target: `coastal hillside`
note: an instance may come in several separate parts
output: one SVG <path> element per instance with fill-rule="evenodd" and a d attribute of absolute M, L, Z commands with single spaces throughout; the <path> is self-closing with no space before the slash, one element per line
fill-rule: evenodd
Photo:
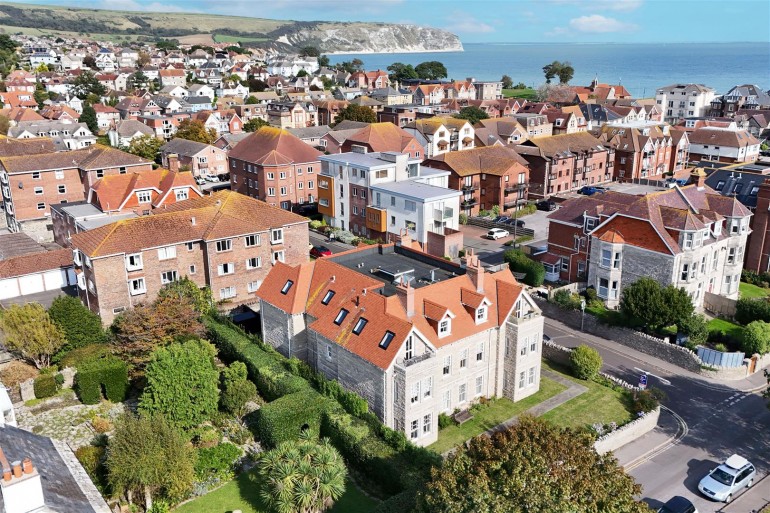
<path fill-rule="evenodd" d="M 381 53 L 385 52 L 452 51 L 463 50 L 458 36 L 443 30 L 414 25 L 348 22 L 305 22 L 203 14 L 118 11 L 0 2 L 0 31 L 13 34 L 18 32 L 34 35 L 78 35 L 111 40 L 156 40 L 160 38 L 171 38 L 190 43 L 241 42 L 257 48 L 271 48 L 288 51 L 310 45 L 317 46 L 323 53 Z"/>

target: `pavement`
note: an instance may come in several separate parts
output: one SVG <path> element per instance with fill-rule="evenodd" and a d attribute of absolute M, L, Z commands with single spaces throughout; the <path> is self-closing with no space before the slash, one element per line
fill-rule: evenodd
<path fill-rule="evenodd" d="M 713 513 L 725 511 L 749 513 L 762 507 L 768 493 L 768 479 L 735 497 L 734 502 L 725 509 L 723 504 L 710 501 L 697 492 L 697 484 L 709 471 L 734 453 L 742 454 L 757 467 L 759 480 L 770 474 L 770 438 L 767 434 L 770 423 L 770 412 L 759 392 L 767 386 L 762 372 L 738 381 L 720 381 L 687 371 L 667 362 L 605 339 L 571 329 L 556 319 L 546 318 L 545 333 L 556 343 L 569 347 L 586 344 L 597 349 L 604 359 L 604 371 L 632 383 L 637 383 L 642 372 L 647 371 L 649 384 L 661 389 L 667 394 L 658 427 L 646 435 L 614 452 L 619 461 L 643 488 L 642 499 L 656 509 L 674 495 L 682 495 L 691 500 L 701 513 Z"/>

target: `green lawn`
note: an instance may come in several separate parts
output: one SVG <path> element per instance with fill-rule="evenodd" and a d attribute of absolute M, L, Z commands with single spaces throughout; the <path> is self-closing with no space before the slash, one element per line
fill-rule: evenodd
<path fill-rule="evenodd" d="M 758 298 L 762 298 L 766 297 L 770 294 L 770 290 L 751 284 L 743 282 L 740 282 L 739 289 L 741 298 L 753 299 Z"/>
<path fill-rule="evenodd" d="M 259 487 L 254 473 L 250 472 L 242 474 L 234 480 L 213 492 L 192 501 L 174 510 L 175 513 L 225 513 L 238 509 L 245 513 L 265 513 L 269 511 L 259 496 Z M 346 492 L 330 511 L 330 513 L 353 513 L 371 511 L 376 505 L 375 501 L 362 493 L 360 489 L 356 487 L 354 483 L 348 480 Z"/>
<path fill-rule="evenodd" d="M 505 398 L 500 398 L 488 407 L 484 407 L 473 413 L 474 418 L 459 426 L 452 425 L 440 431 L 438 440 L 428 447 L 432 450 L 440 454 L 460 445 L 471 438 L 480 434 L 517 415 L 543 401 L 563 391 L 567 387 L 542 376 L 539 390 L 536 394 L 515 403 Z"/>
<path fill-rule="evenodd" d="M 613 422 L 621 424 L 631 420 L 632 415 L 626 406 L 625 396 L 621 391 L 616 391 L 592 381 L 585 381 L 577 379 L 566 373 L 565 369 L 543 359 L 543 368 L 552 370 L 573 381 L 587 387 L 587 391 L 543 415 L 542 418 L 548 420 L 561 427 L 569 427 L 578 428 L 597 423 L 607 424 Z"/>
<path fill-rule="evenodd" d="M 723 332 L 736 340 L 740 340 L 742 335 L 743 328 L 736 324 L 727 320 L 715 318 L 708 322 L 708 328 L 709 332 Z"/>
<path fill-rule="evenodd" d="M 536 90 L 531 88 L 525 88 L 523 89 L 503 89 L 502 92 L 504 98 L 514 97 L 517 98 L 522 98 L 530 100 L 536 100 Z"/>
<path fill-rule="evenodd" d="M 235 36 L 220 34 L 213 34 L 213 40 L 218 43 L 227 43 L 250 42 L 257 42 L 266 41 L 266 38 L 262 38 L 239 36 Z"/>

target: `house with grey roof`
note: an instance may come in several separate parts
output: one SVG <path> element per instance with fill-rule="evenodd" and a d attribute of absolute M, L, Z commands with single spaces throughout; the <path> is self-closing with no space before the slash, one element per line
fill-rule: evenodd
<path fill-rule="evenodd" d="M 130 119 L 126 119 L 117 123 L 116 127 L 110 130 L 108 134 L 110 145 L 114 147 L 124 148 L 130 145 L 131 141 L 136 138 L 145 135 L 155 135 L 154 130 L 143 123 L 136 120 Z"/>

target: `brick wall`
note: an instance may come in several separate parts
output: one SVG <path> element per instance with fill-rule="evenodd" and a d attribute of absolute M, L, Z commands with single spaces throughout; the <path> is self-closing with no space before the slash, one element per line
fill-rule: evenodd
<path fill-rule="evenodd" d="M 438 257 L 449 256 L 454 259 L 458 257 L 460 250 L 464 248 L 463 241 L 463 235 L 461 231 L 445 228 L 443 235 L 429 231 L 427 234 L 427 241 L 425 247 L 425 251 L 430 254 Z"/>

